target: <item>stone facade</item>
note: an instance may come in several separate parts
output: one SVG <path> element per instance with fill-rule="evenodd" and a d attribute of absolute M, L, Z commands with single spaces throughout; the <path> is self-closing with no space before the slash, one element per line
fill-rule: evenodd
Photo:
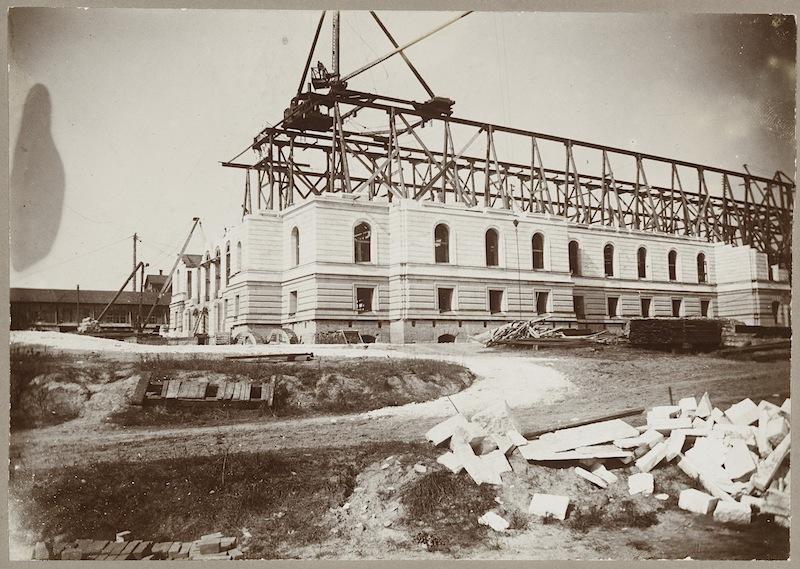
<path fill-rule="evenodd" d="M 303 343 L 312 343 L 331 331 L 354 329 L 383 342 L 437 342 L 452 338 L 458 341 L 502 323 L 546 312 L 560 326 L 621 329 L 627 318 L 637 316 L 701 316 L 735 318 L 748 324 L 789 325 L 790 286 L 784 270 L 769 269 L 766 255 L 746 246 L 738 247 L 668 234 L 572 224 L 555 216 L 404 200 L 389 203 L 360 200 L 348 194 L 313 197 L 279 212 L 261 211 L 246 216 L 241 224 L 228 230 L 200 254 L 184 256 L 176 274 L 171 306 L 170 335 L 179 339 L 200 334 L 212 342 L 265 341 L 271 336 L 295 336 Z"/>

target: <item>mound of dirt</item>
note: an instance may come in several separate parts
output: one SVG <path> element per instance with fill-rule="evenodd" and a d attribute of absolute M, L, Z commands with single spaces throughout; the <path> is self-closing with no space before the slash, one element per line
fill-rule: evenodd
<path fill-rule="evenodd" d="M 77 417 L 80 413 L 84 405 L 91 395 L 90 391 L 83 382 L 74 380 L 73 378 L 57 372 L 40 375 L 31 380 L 27 387 L 21 394 L 17 403 L 19 407 L 16 411 L 21 415 L 26 417 L 30 423 L 47 423 L 61 421 Z"/>

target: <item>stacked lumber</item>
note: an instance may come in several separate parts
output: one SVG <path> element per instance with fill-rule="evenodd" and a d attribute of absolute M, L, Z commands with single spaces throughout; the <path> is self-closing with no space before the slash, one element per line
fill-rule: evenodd
<path fill-rule="evenodd" d="M 175 541 L 161 542 L 119 539 L 114 541 L 104 540 L 80 539 L 70 542 L 51 543 L 50 545 L 42 541 L 36 543 L 33 552 L 33 560 L 90 560 L 107 561 L 130 560 L 178 560 L 182 559 L 199 560 L 234 560 L 243 558 L 243 551 L 237 546 L 237 537 L 227 537 L 218 532 L 202 536 L 199 540 L 187 542 Z"/>
<path fill-rule="evenodd" d="M 549 317 L 544 316 L 527 320 L 516 320 L 498 327 L 486 333 L 476 336 L 475 339 L 489 346 L 516 341 L 533 339 L 556 338 L 562 338 L 565 336 L 560 333 L 561 328 L 554 328 L 543 323 Z"/>
<path fill-rule="evenodd" d="M 261 382 L 252 382 L 248 380 L 224 381 L 217 381 L 211 382 L 203 380 L 186 379 L 182 380 L 165 380 L 159 383 L 148 383 L 145 394 L 139 400 L 139 404 L 150 401 L 231 402 L 265 402 L 268 406 L 272 406 L 276 384 L 278 377 L 274 374 L 269 381 Z M 133 396 L 132 402 L 136 404 L 137 398 L 140 394 L 138 387 Z M 141 381 L 139 387 L 143 386 Z"/>
<path fill-rule="evenodd" d="M 790 399 L 779 406 L 764 400 L 758 404 L 747 398 L 724 410 L 714 407 L 707 392 L 698 400 L 694 397 L 683 398 L 675 405 L 654 406 L 646 413 L 646 425 L 635 427 L 618 418 L 580 424 L 544 433 L 531 440 L 523 437 L 506 404 L 493 407 L 472 417 L 457 414 L 429 430 L 425 437 L 434 445 L 450 447 L 437 461 L 456 474 L 464 471 L 478 484 L 503 484 L 503 474 L 512 470 L 509 461 L 520 455 L 525 461 L 555 467 L 578 463 L 571 472 L 599 489 L 617 483 L 620 477 L 611 471 L 616 468 L 627 473 L 628 494 L 648 496 L 655 492 L 655 482 L 651 471 L 672 461 L 688 477 L 695 488 L 686 488 L 680 495 L 677 506 L 687 511 L 713 516 L 714 520 L 725 523 L 750 523 L 752 512 L 772 515 L 777 523 L 788 527 L 790 519 Z M 564 519 L 570 497 L 538 494 L 531 504 L 530 513 Z M 483 521 L 491 527 L 503 527 L 501 522 L 490 516 Z M 661 501 L 669 496 L 655 494 Z"/>
<path fill-rule="evenodd" d="M 635 318 L 630 320 L 629 337 L 630 343 L 635 346 L 680 348 L 685 346 L 708 349 L 720 347 L 722 340 L 722 323 L 717 320 L 701 318 Z"/>

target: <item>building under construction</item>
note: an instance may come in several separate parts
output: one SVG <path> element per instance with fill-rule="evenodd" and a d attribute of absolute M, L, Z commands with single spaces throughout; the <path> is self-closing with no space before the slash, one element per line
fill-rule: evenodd
<path fill-rule="evenodd" d="M 510 320 L 545 314 L 557 325 L 587 328 L 620 328 L 627 318 L 643 316 L 733 318 L 752 325 L 790 325 L 791 234 L 794 182 L 782 172 L 767 177 L 617 148 L 458 117 L 451 99 L 436 96 L 403 51 L 468 14 L 461 14 L 414 41 L 399 45 L 379 17 L 371 14 L 394 49 L 372 63 L 345 75 L 339 68 L 339 13 L 330 14 L 333 42 L 330 70 L 311 60 L 327 15 L 321 15 L 297 92 L 280 123 L 260 131 L 244 152 L 223 164 L 244 173 L 243 220 L 200 251 L 183 254 L 175 272 L 170 307 L 170 335 L 176 338 L 200 337 L 211 342 L 262 342 L 293 335 L 303 342 L 321 341 L 331 332 L 353 330 L 382 342 L 458 341 Z M 347 85 L 358 75 L 391 57 L 402 57 L 429 96 L 421 102 L 354 90 Z M 381 130 L 359 130 L 349 120 L 357 115 L 368 124 L 386 124 Z M 514 148 L 514 160 L 499 150 Z"/>

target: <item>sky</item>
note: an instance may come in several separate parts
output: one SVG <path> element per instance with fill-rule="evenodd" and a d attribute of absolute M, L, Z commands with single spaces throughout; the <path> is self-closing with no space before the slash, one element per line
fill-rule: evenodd
<path fill-rule="evenodd" d="M 168 271 L 196 215 L 204 227 L 190 252 L 202 252 L 202 240 L 240 222 L 244 172 L 219 165 L 242 151 L 262 127 L 278 122 L 295 91 L 320 13 L 307 11 L 80 9 L 11 9 L 10 40 L 11 287 L 118 289 L 132 268 L 132 234 L 139 233 L 139 258 L 150 263 L 149 272 Z M 741 171 L 745 162 L 755 174 L 770 176 L 778 169 L 795 178 L 795 21 L 781 16 L 476 12 L 409 49 L 408 55 L 437 94 L 455 99 L 455 116 L 579 139 Z M 351 71 L 392 49 L 367 12 L 341 12 L 342 71 Z M 350 81 L 351 88 L 418 100 L 428 97 L 397 56 Z M 411 40 L 453 16 L 443 12 L 380 12 L 383 20 L 400 44 Z M 330 30 L 325 27 L 314 59 L 329 63 Z"/>

